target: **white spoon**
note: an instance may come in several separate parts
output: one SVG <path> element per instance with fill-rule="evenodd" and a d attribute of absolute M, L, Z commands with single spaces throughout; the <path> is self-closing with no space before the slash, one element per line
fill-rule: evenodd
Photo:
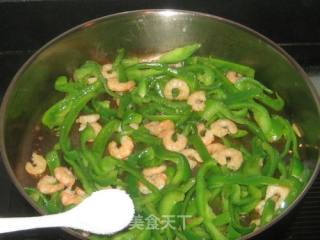
<path fill-rule="evenodd" d="M 93 193 L 78 205 L 70 210 L 57 214 L 33 217 L 9 218 L 0 218 L 0 233 L 4 233 L 23 230 L 40 228 L 63 227 L 67 227 L 86 231 L 97 234 L 107 235 L 115 233 L 125 228 L 132 221 L 134 214 L 134 208 L 133 201 L 125 191 L 117 189 L 109 189 L 105 190 L 101 190 Z"/>

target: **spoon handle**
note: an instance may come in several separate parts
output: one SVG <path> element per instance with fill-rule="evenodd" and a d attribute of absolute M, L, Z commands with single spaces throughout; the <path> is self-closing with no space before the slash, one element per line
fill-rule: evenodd
<path fill-rule="evenodd" d="M 0 218 L 0 234 L 3 233 L 13 232 L 18 231 L 32 229 L 41 228 L 62 227 L 67 225 L 66 222 L 67 224 L 66 218 L 62 217 L 62 214 L 54 214 L 52 215 L 41 216 L 33 217 L 28 217 L 6 218 Z"/>

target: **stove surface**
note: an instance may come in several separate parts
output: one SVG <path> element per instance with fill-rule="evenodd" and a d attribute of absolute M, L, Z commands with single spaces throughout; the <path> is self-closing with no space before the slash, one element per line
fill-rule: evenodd
<path fill-rule="evenodd" d="M 309 0 L 301 1 L 296 5 L 289 3 L 285 11 L 281 6 L 272 12 L 271 7 L 264 3 L 252 6 L 253 0 L 243 0 L 242 5 L 233 0 L 223 6 L 215 3 L 224 1 L 204 1 L 204 5 L 180 1 L 154 1 L 154 5 L 148 1 L 138 0 L 134 3 L 129 1 L 117 1 L 111 0 L 105 1 L 109 6 L 97 0 L 87 1 L 76 1 L 33 1 L 14 1 L 0 2 L 0 49 L 0 100 L 13 76 L 19 68 L 32 54 L 38 48 L 54 36 L 77 24 L 89 19 L 115 12 L 143 8 L 168 8 L 173 7 L 212 13 L 235 20 L 250 26 L 279 43 L 285 50 L 299 62 L 308 74 L 320 94 L 320 29 L 309 35 L 305 32 L 296 30 L 290 31 L 285 31 L 286 27 L 303 29 L 309 25 L 320 21 L 314 18 L 313 8 L 318 9 L 320 4 L 311 5 L 316 1 Z M 302 201 L 289 217 L 269 230 L 264 236 L 260 236 L 256 239 L 311 240 L 320 238 L 320 175 Z M 19 194 L 11 182 L 0 160 L 0 215 L 4 217 L 17 216 L 29 216 L 38 214 L 31 207 Z M 74 239 L 59 229 L 50 229 L 24 232 L 2 235 L 0 240 L 44 240 L 70 240 Z M 309 16 L 304 22 L 294 22 L 299 20 L 290 17 L 282 19 L 282 14 L 290 15 L 289 12 L 296 16 L 305 17 L 298 14 L 297 9 L 305 9 L 310 9 L 305 14 Z M 259 7 L 264 10 L 266 14 L 272 13 L 274 18 L 280 22 L 278 26 L 273 28 L 272 19 L 268 19 L 264 16 L 253 16 L 250 11 L 259 12 Z M 245 9 L 243 13 L 237 15 L 234 8 Z M 16 32 L 20 32 L 21 38 L 16 37 Z M 64 15 L 70 18 L 64 22 Z M 70 13 L 71 9 L 78 11 Z M 276 4 L 274 0 L 269 4 Z M 232 8 L 229 12 L 227 7 Z M 14 32 L 11 28 L 15 28 Z"/>

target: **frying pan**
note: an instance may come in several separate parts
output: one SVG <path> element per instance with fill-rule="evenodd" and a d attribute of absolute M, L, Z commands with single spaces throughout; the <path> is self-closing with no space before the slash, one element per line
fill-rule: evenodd
<path fill-rule="evenodd" d="M 161 52 L 193 42 L 198 42 L 202 44 L 199 55 L 210 55 L 251 66 L 256 70 L 256 78 L 272 89 L 276 90 L 286 101 L 286 114 L 296 123 L 300 126 L 304 134 L 303 144 L 309 147 L 304 156 L 304 162 L 313 172 L 310 179 L 297 199 L 279 216 L 267 225 L 242 238 L 247 239 L 260 233 L 275 224 L 292 210 L 303 197 L 308 190 L 317 175 L 320 163 L 319 154 L 319 98 L 306 74 L 298 64 L 282 49 L 270 40 L 249 28 L 223 18 L 196 12 L 173 10 L 141 10 L 116 14 L 89 21 L 66 32 L 51 41 L 39 50 L 22 66 L 13 79 L 6 93 L 1 106 L 0 135 L 0 143 L 2 158 L 8 172 L 14 184 L 27 201 L 41 214 L 45 214 L 26 194 L 23 187 L 35 184 L 35 180 L 26 174 L 24 166 L 29 159 L 34 148 L 40 148 L 44 152 L 51 147 L 54 139 L 45 137 L 41 145 L 35 142 L 39 122 L 42 112 L 61 96 L 53 90 L 54 81 L 58 75 L 72 74 L 73 70 L 86 60 L 90 59 L 101 61 L 106 57 L 111 60 L 115 55 L 118 48 L 125 48 L 131 54 L 145 54 Z M 81 234 L 67 229 L 72 235 L 82 238 Z M 45 131 L 40 134 L 46 135 Z"/>

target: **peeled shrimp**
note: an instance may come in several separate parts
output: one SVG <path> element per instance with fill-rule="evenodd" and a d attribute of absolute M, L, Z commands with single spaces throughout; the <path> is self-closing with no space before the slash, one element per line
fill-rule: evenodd
<path fill-rule="evenodd" d="M 202 140 L 202 142 L 206 145 L 207 145 L 213 142 L 214 140 L 214 135 L 212 130 L 210 129 L 206 129 L 205 125 L 203 123 L 199 123 L 197 126 L 198 133 Z"/>
<path fill-rule="evenodd" d="M 228 134 L 233 134 L 237 133 L 238 129 L 235 123 L 227 119 L 220 119 L 212 123 L 210 128 L 213 132 L 214 135 L 218 137 L 223 137 L 227 135 Z"/>
<path fill-rule="evenodd" d="M 187 103 L 191 106 L 193 111 L 203 111 L 205 107 L 205 103 L 206 99 L 205 92 L 203 91 L 199 91 L 192 93 L 188 98 Z"/>
<path fill-rule="evenodd" d="M 158 174 L 147 176 L 145 176 L 146 180 L 152 184 L 159 189 L 161 189 L 166 185 L 167 179 L 167 175 L 164 173 L 160 173 Z M 140 192 L 144 194 L 148 194 L 152 192 L 145 186 L 145 185 L 140 182 L 139 183 L 139 188 Z"/>
<path fill-rule="evenodd" d="M 63 189 L 64 189 L 64 184 L 61 183 L 57 181 L 58 180 L 54 177 L 46 175 L 47 176 L 42 177 L 39 181 L 37 185 L 38 190 L 42 193 L 47 194 L 51 194 L 59 191 Z"/>
<path fill-rule="evenodd" d="M 265 204 L 266 201 L 264 200 L 262 200 L 256 205 L 255 210 L 258 214 L 259 212 L 259 214 L 261 217 Z"/>
<path fill-rule="evenodd" d="M 166 171 L 167 168 L 166 165 L 162 164 L 164 165 L 162 165 L 155 167 L 145 168 L 143 171 L 143 175 L 146 176 L 150 176 L 162 173 L 162 172 Z"/>
<path fill-rule="evenodd" d="M 182 134 L 177 134 L 176 140 L 175 142 L 172 138 L 174 134 L 174 130 L 169 130 L 165 132 L 163 138 L 163 144 L 167 150 L 173 151 L 177 151 L 178 152 L 185 148 L 187 144 L 187 137 L 186 137 Z"/>
<path fill-rule="evenodd" d="M 214 156 L 217 153 L 227 148 L 226 147 L 226 146 L 220 143 L 213 143 L 211 144 L 210 144 L 206 146 L 209 153 L 210 154 Z"/>
<path fill-rule="evenodd" d="M 79 116 L 77 120 L 75 121 L 78 123 L 80 123 L 79 131 L 83 131 L 86 127 L 88 123 L 95 123 L 100 119 L 100 115 L 98 114 L 89 114 L 87 115 L 83 115 Z"/>
<path fill-rule="evenodd" d="M 282 206 L 289 193 L 289 189 L 286 187 L 274 185 L 270 185 L 267 187 L 265 199 L 260 201 L 257 205 L 256 204 L 255 211 L 261 216 L 267 199 L 268 200 L 270 198 L 275 201 L 275 208 L 278 209 L 285 206 Z"/>
<path fill-rule="evenodd" d="M 58 167 L 54 169 L 54 175 L 57 180 L 65 186 L 71 188 L 74 184 L 76 180 L 75 176 L 73 174 L 68 168 L 64 167 Z"/>
<path fill-rule="evenodd" d="M 170 130 L 174 130 L 175 128 L 175 127 L 174 123 L 170 120 L 165 120 L 161 122 L 153 121 L 148 123 L 144 125 L 150 132 L 153 135 L 157 136 L 161 138 L 164 136 L 165 131 Z"/>
<path fill-rule="evenodd" d="M 87 80 L 87 81 L 89 85 L 95 83 L 97 81 L 97 77 L 89 77 Z"/>
<path fill-rule="evenodd" d="M 60 198 L 61 196 L 61 201 L 64 206 L 73 205 L 71 204 L 76 205 L 78 204 L 84 199 L 85 195 L 84 191 L 78 187 L 73 191 L 69 188 L 66 189 L 61 193 Z"/>
<path fill-rule="evenodd" d="M 146 168 L 143 170 L 143 174 L 147 181 L 148 181 L 159 189 L 162 189 L 166 184 L 167 179 L 167 175 L 163 172 L 165 172 L 167 168 L 165 164 L 155 167 Z M 139 190 L 144 194 L 148 194 L 152 192 L 145 186 L 145 185 L 140 182 L 139 183 Z"/>
<path fill-rule="evenodd" d="M 232 148 L 226 148 L 214 154 L 214 157 L 220 165 L 225 165 L 230 169 L 234 171 L 238 170 L 241 166 L 243 161 L 243 157 L 241 152 L 239 150 Z"/>
<path fill-rule="evenodd" d="M 130 80 L 131 81 L 123 82 L 118 82 L 120 81 L 116 78 L 110 78 L 107 80 L 107 84 L 110 90 L 118 92 L 125 92 L 133 90 L 133 89 L 135 86 L 135 82 Z"/>
<path fill-rule="evenodd" d="M 270 184 L 267 188 L 266 192 L 266 196 L 265 198 L 266 200 L 270 198 L 271 198 L 275 201 L 276 205 L 275 203 L 276 210 L 277 209 L 284 206 L 280 206 L 283 204 L 289 193 L 289 188 L 281 186 L 271 185 Z"/>
<path fill-rule="evenodd" d="M 116 72 L 112 70 L 112 64 L 104 64 L 102 67 L 101 72 L 104 78 L 108 79 L 111 78 L 115 78 L 117 77 L 117 73 Z"/>
<path fill-rule="evenodd" d="M 120 141 L 121 145 L 122 146 L 118 147 L 116 142 L 114 141 L 110 142 L 108 146 L 108 150 L 111 156 L 112 156 L 119 159 L 125 159 L 133 152 L 134 146 L 133 140 L 128 136 L 122 136 Z"/>
<path fill-rule="evenodd" d="M 97 136 L 101 130 L 102 128 L 102 126 L 97 122 L 93 122 L 95 123 L 90 123 L 90 125 L 94 131 L 95 135 Z"/>
<path fill-rule="evenodd" d="M 107 85 L 110 90 L 118 92 L 123 92 L 130 91 L 135 87 L 135 83 L 134 81 L 120 82 L 119 81 L 118 77 L 116 72 L 112 71 L 112 64 L 106 64 L 102 66 L 102 74 L 107 80 Z"/>
<path fill-rule="evenodd" d="M 181 152 L 187 159 L 189 163 L 191 169 L 194 169 L 197 165 L 198 163 L 202 163 L 203 161 L 200 156 L 198 152 L 196 150 L 192 149 L 183 149 Z"/>
<path fill-rule="evenodd" d="M 47 163 L 43 156 L 38 154 L 34 152 L 32 155 L 31 162 L 27 162 L 25 166 L 25 170 L 30 174 L 36 176 L 44 173 L 46 169 Z"/>
<path fill-rule="evenodd" d="M 164 94 L 164 95 L 167 99 L 174 100 L 185 100 L 188 98 L 190 91 L 189 87 L 185 81 L 178 79 L 172 79 L 165 85 Z M 179 90 L 178 91 L 178 95 L 175 97 L 173 96 L 173 92 L 171 92 L 175 89 Z"/>
<path fill-rule="evenodd" d="M 234 71 L 230 71 L 226 73 L 226 76 L 228 80 L 232 83 L 236 83 L 242 76 L 242 75 Z"/>

